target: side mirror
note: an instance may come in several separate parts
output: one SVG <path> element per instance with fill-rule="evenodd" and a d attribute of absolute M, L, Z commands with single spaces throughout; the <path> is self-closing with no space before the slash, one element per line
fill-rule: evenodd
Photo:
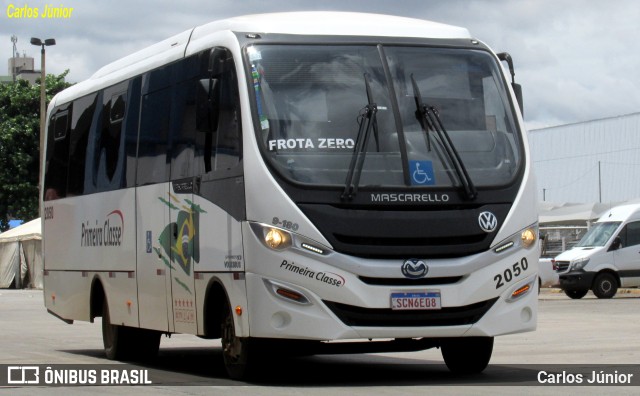
<path fill-rule="evenodd" d="M 208 133 L 216 132 L 218 121 L 218 108 L 217 104 L 219 93 L 219 79 L 210 78 L 208 79 L 202 79 L 198 81 L 196 89 L 196 129 L 201 132 Z"/>
<path fill-rule="evenodd" d="M 516 83 L 512 83 L 512 89 L 513 89 L 520 108 L 521 114 L 523 114 L 523 100 L 522 87 L 521 85 Z"/>
<path fill-rule="evenodd" d="M 497 55 L 500 60 L 507 62 L 511 76 L 512 80 L 511 85 L 516 97 L 517 102 L 518 102 L 521 113 L 523 114 L 523 99 L 522 88 L 520 84 L 515 83 L 515 74 L 514 70 L 513 61 L 509 53 L 504 52 L 502 53 L 498 53 Z"/>

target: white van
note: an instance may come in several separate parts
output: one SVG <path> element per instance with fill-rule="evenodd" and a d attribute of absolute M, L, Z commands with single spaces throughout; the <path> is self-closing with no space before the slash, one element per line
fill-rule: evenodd
<path fill-rule="evenodd" d="M 616 294 L 618 287 L 640 287 L 640 204 L 630 204 L 615 207 L 604 213 L 580 241 L 577 245 L 559 255 L 555 259 L 555 266 L 559 276 L 560 286 L 569 297 L 576 299 L 582 298 L 591 289 L 598 298 L 611 298 Z"/>

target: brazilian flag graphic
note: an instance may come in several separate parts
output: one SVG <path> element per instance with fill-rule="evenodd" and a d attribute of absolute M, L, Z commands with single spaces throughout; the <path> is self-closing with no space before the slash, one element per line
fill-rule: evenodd
<path fill-rule="evenodd" d="M 165 253 L 173 263 L 177 263 L 187 276 L 191 274 L 191 258 L 196 262 L 200 262 L 199 225 L 199 221 L 200 213 L 207 213 L 200 206 L 187 199 L 183 200 L 187 203 L 180 208 L 167 201 L 162 198 L 158 198 L 164 203 L 169 206 L 172 210 L 178 210 L 176 218 L 176 222 L 168 224 L 160 234 L 158 241 Z"/>

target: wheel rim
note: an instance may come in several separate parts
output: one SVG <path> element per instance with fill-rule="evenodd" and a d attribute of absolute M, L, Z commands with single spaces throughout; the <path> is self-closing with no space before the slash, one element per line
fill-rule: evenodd
<path fill-rule="evenodd" d="M 602 292 L 607 293 L 611 292 L 613 286 L 610 280 L 606 279 L 600 283 L 600 287 L 602 291 Z"/>

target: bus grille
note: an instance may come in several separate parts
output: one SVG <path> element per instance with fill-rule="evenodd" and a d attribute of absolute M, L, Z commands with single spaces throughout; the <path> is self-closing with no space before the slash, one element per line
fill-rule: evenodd
<path fill-rule="evenodd" d="M 455 284 L 463 278 L 462 276 L 443 277 L 433 278 L 422 278 L 418 279 L 400 278 L 379 278 L 359 276 L 359 279 L 363 282 L 369 285 L 384 286 L 429 286 L 440 285 Z"/>
<path fill-rule="evenodd" d="M 465 306 L 455 307 L 446 307 L 439 310 L 409 311 L 399 311 L 388 308 L 365 308 L 327 301 L 323 301 L 332 312 L 346 325 L 357 327 L 415 327 L 468 325 L 476 323 L 493 305 L 498 300 L 496 298 Z"/>
<path fill-rule="evenodd" d="M 488 233 L 483 231 L 478 224 L 479 214 L 487 210 L 495 214 L 499 225 L 504 222 L 511 205 L 507 204 L 482 205 L 468 208 L 453 207 L 415 208 L 387 208 L 364 207 L 355 208 L 318 204 L 298 204 L 304 213 L 325 237 L 335 251 L 356 257 L 382 259 L 431 258 L 451 258 L 467 256 L 488 250 L 498 230 Z"/>

